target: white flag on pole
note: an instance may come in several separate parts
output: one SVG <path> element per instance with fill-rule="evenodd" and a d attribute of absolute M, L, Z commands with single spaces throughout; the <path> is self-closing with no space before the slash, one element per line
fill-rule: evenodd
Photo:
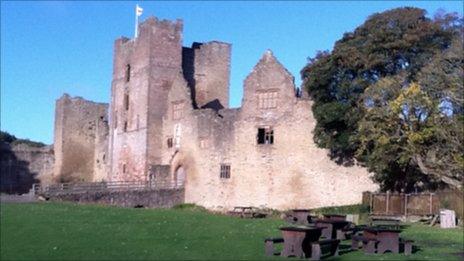
<path fill-rule="evenodd" d="M 143 11 L 143 7 L 142 9 L 137 3 L 136 8 L 136 16 L 141 16 Z"/>
<path fill-rule="evenodd" d="M 142 15 L 143 10 L 144 9 L 137 5 L 136 3 L 135 14 L 136 12 L 135 21 L 135 38 L 137 38 L 138 34 L 138 17 Z"/>

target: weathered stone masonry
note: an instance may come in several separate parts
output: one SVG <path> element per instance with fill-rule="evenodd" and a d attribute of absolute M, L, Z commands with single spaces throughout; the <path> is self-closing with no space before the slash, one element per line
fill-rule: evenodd
<path fill-rule="evenodd" d="M 54 138 L 55 162 L 54 178 L 56 182 L 80 182 L 84 181 L 88 182 L 105 180 L 108 172 L 106 169 L 108 125 L 107 122 L 107 104 L 87 101 L 79 97 L 72 98 L 66 94 L 56 101 L 55 118 L 55 134 Z"/>
<path fill-rule="evenodd" d="M 11 144 L 0 142 L 0 192 L 22 194 L 28 192 L 34 183 L 40 183 L 45 185 L 53 183 L 52 182 L 51 178 L 53 174 L 54 162 L 54 152 L 52 146 L 37 147 L 22 143 L 16 144 Z"/>
<path fill-rule="evenodd" d="M 267 50 L 244 82 L 244 95 L 241 108 L 229 108 L 229 93 L 231 44 L 221 42 L 195 43 L 190 47 L 182 47 L 182 21 L 169 21 L 150 18 L 139 25 L 139 35 L 136 39 L 120 38 L 115 41 L 111 100 L 108 110 L 109 122 L 102 121 L 97 124 L 97 131 L 83 134 L 79 130 L 68 131 L 77 122 L 98 118 L 106 110 L 104 105 L 87 116 L 82 109 L 67 112 L 61 103 L 70 104 L 68 96 L 58 101 L 55 133 L 56 167 L 63 176 L 83 177 L 87 180 L 128 181 L 168 181 L 185 187 L 184 202 L 195 203 L 213 209 L 229 208 L 239 205 L 248 205 L 280 209 L 297 208 L 309 208 L 357 203 L 361 201 L 361 191 L 377 189 L 366 170 L 358 166 L 346 167 L 338 165 L 329 159 L 327 151 L 319 148 L 314 144 L 312 132 L 315 126 L 310 100 L 297 94 L 293 76 L 277 60 L 271 52 Z M 82 157 L 81 151 L 86 151 L 85 166 L 73 166 L 75 155 Z M 83 149 L 78 152 L 69 149 L 69 144 L 79 143 Z M 101 154 L 108 156 L 95 165 Z"/>

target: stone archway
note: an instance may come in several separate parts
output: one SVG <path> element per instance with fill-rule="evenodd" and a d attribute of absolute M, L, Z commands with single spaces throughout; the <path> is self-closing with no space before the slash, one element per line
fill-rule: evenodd
<path fill-rule="evenodd" d="M 181 165 L 180 165 L 175 169 L 174 174 L 174 186 L 177 188 L 184 187 L 186 178 L 186 173 L 185 168 Z"/>
<path fill-rule="evenodd" d="M 184 153 L 180 151 L 176 151 L 174 155 L 172 157 L 170 163 L 171 169 L 170 174 L 171 172 L 171 179 L 172 183 L 171 183 L 174 188 L 181 188 L 185 187 L 187 176 L 188 164 L 187 166 L 185 160 L 184 155 L 185 157 Z"/>

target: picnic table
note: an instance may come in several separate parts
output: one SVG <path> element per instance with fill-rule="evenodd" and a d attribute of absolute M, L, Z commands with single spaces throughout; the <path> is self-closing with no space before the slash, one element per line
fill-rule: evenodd
<path fill-rule="evenodd" d="M 308 225 L 312 224 L 316 217 L 311 215 L 309 209 L 292 209 L 287 220 L 288 222 L 300 225 Z"/>
<path fill-rule="evenodd" d="M 401 230 L 376 227 L 366 227 L 363 231 L 364 238 L 369 239 L 374 239 L 378 241 L 377 249 L 376 253 L 381 254 L 387 251 L 391 251 L 393 253 L 399 253 L 399 249 L 400 237 Z"/>
<path fill-rule="evenodd" d="M 282 234 L 284 242 L 284 246 L 280 256 L 286 257 L 293 256 L 303 258 L 311 256 L 311 243 L 318 241 L 321 234 L 322 228 L 316 227 L 312 227 L 301 226 L 297 227 L 281 227 Z"/>
<path fill-rule="evenodd" d="M 346 215 L 334 214 L 325 214 L 323 215 L 325 219 L 341 221 L 346 221 Z"/>
<path fill-rule="evenodd" d="M 244 206 L 235 206 L 233 210 L 228 212 L 228 214 L 235 216 L 238 216 L 242 218 L 261 218 L 266 216 L 267 215 L 259 211 L 260 210 L 254 207 Z"/>
<path fill-rule="evenodd" d="M 374 217 L 374 216 L 370 218 L 370 224 L 368 224 L 372 227 L 380 227 L 396 229 L 400 229 L 401 220 L 400 222 L 400 220 L 396 218 L 380 217 Z"/>
<path fill-rule="evenodd" d="M 342 234 L 342 229 L 346 227 L 351 222 L 346 221 L 327 219 L 318 219 L 316 222 L 316 227 L 318 227 L 322 228 L 322 236 L 328 239 L 344 239 L 344 237 Z"/>

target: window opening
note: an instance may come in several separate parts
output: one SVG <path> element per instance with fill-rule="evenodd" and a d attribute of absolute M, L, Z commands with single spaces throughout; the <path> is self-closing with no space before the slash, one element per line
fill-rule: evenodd
<path fill-rule="evenodd" d="M 272 129 L 270 128 L 258 128 L 257 141 L 258 144 L 273 144 L 274 140 L 274 133 Z"/>
<path fill-rule="evenodd" d="M 127 83 L 128 82 L 130 81 L 131 68 L 130 64 L 127 64 L 126 67 L 126 73 L 125 77 Z"/>
<path fill-rule="evenodd" d="M 266 92 L 263 92 L 258 94 L 258 105 L 259 109 L 272 109 L 277 107 L 277 103 L 278 95 L 277 91 L 270 91 Z"/>
<path fill-rule="evenodd" d="M 124 106 L 126 111 L 129 110 L 129 95 L 127 94 L 125 94 L 124 99 Z"/>
<path fill-rule="evenodd" d="M 229 179 L 230 177 L 230 165 L 228 164 L 221 164 L 220 169 L 220 178 L 225 179 Z"/>
<path fill-rule="evenodd" d="M 173 120 L 177 120 L 182 118 L 183 116 L 183 104 L 182 102 L 180 103 L 174 103 L 173 106 Z"/>

